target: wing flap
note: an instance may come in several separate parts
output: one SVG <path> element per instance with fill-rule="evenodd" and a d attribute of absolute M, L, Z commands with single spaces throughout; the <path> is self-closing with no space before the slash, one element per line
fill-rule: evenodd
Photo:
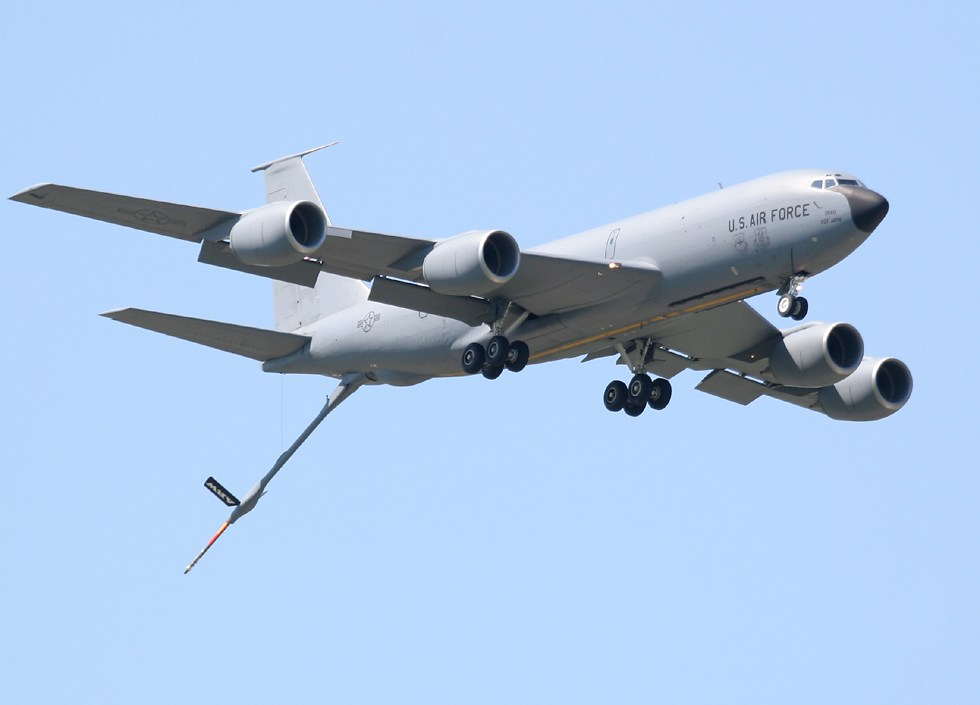
<path fill-rule="evenodd" d="M 291 265 L 272 267 L 249 265 L 243 262 L 236 256 L 227 242 L 222 241 L 216 242 L 205 240 L 202 244 L 198 259 L 199 262 L 272 279 L 278 281 L 287 282 L 310 288 L 314 288 L 321 269 L 317 262 L 306 259 Z"/>
<path fill-rule="evenodd" d="M 264 362 L 291 354 L 303 348 L 309 341 L 310 337 L 300 335 L 156 312 L 133 308 L 126 308 L 105 312 L 102 316 L 131 325 Z"/>
<path fill-rule="evenodd" d="M 329 226 L 326 241 L 312 257 L 319 260 L 322 268 L 330 273 L 366 280 L 382 275 L 417 281 L 421 276 L 421 261 L 435 244 L 434 240 L 421 239 L 341 228 Z"/>
<path fill-rule="evenodd" d="M 432 291 L 429 287 L 397 280 L 380 277 L 374 279 L 368 300 L 454 319 L 475 326 L 493 321 L 494 305 L 484 300 L 472 297 L 450 296 L 442 295 Z"/>
<path fill-rule="evenodd" d="M 201 242 L 201 234 L 231 220 L 240 218 L 238 213 L 152 200 L 53 184 L 40 184 L 9 197 L 14 201 L 181 239 L 196 242 Z"/>
<path fill-rule="evenodd" d="M 746 378 L 728 371 L 719 369 L 710 373 L 697 385 L 696 389 L 744 406 L 754 401 L 765 393 L 767 387 L 762 383 Z"/>

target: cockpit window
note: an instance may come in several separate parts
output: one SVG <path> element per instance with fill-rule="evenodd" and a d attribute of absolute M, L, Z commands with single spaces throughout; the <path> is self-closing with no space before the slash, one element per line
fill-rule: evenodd
<path fill-rule="evenodd" d="M 836 178 L 818 179 L 811 182 L 811 188 L 822 189 L 829 189 L 839 185 L 848 186 L 864 187 L 864 184 L 859 180 L 851 178 L 843 178 L 840 174 L 836 174 Z"/>

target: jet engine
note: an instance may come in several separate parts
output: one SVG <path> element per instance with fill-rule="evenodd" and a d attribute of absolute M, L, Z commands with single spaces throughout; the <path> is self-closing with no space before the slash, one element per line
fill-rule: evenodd
<path fill-rule="evenodd" d="M 776 382 L 785 385 L 809 388 L 817 388 L 834 384 L 846 378 L 858 369 L 864 355 L 864 347 L 861 335 L 853 326 L 843 323 L 817 324 L 788 332 L 774 347 L 769 356 L 769 371 Z"/>
<path fill-rule="evenodd" d="M 463 296 L 482 296 L 490 293 L 510 280 L 517 271 L 520 263 L 520 250 L 512 235 L 500 230 L 488 231 L 470 231 L 439 242 L 425 257 L 422 266 L 423 277 L 432 290 L 439 294 Z"/>
<path fill-rule="evenodd" d="M 283 201 L 269 204 L 244 214 L 233 227 L 229 236 L 231 248 L 237 257 L 246 264 L 262 266 L 283 266 L 295 263 L 315 253 L 325 241 L 327 229 L 327 218 L 322 208 L 310 201 Z"/>
<path fill-rule="evenodd" d="M 896 358 L 869 358 L 863 360 L 856 372 L 836 384 L 820 389 L 819 402 L 825 414 L 835 420 L 869 421 L 882 419 L 901 409 L 910 397 L 913 384 L 909 368 Z"/>

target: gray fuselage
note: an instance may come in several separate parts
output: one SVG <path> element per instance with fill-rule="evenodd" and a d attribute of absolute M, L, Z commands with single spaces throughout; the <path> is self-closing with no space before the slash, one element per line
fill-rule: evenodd
<path fill-rule="evenodd" d="M 533 248 L 528 252 L 596 261 L 639 263 L 654 267 L 662 273 L 662 280 L 650 290 L 526 320 L 516 334 L 530 346 L 532 364 L 583 355 L 617 342 L 644 336 L 645 328 L 668 318 L 690 314 L 777 289 L 795 274 L 814 275 L 831 267 L 855 250 L 878 224 L 862 228 L 861 209 L 885 199 L 859 185 L 822 189 L 811 185 L 827 173 L 820 170 L 800 170 L 771 175 L 608 224 Z M 456 320 L 365 300 L 296 331 L 313 339 L 308 347 L 292 356 L 263 364 L 267 371 L 316 374 L 338 377 L 352 373 L 365 373 L 378 382 L 399 385 L 414 384 L 433 377 L 461 375 L 460 352 L 471 342 L 486 342 L 492 333 L 487 325 L 474 327 Z"/>

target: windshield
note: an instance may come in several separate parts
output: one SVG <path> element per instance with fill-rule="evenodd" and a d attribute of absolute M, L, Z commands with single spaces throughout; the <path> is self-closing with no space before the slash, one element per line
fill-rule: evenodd
<path fill-rule="evenodd" d="M 857 179 L 844 176 L 840 174 L 827 175 L 827 178 L 814 180 L 810 183 L 811 188 L 820 189 L 829 189 L 841 185 L 845 186 L 864 187 L 863 183 Z"/>

